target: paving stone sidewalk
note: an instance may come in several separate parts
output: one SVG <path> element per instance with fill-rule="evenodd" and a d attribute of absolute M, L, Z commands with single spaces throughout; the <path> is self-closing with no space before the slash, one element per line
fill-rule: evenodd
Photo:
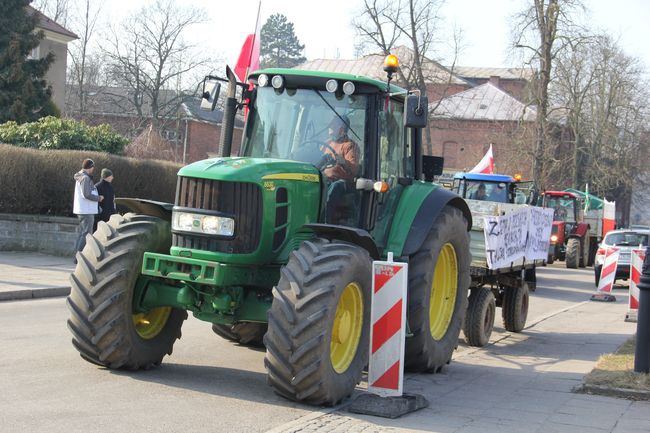
<path fill-rule="evenodd" d="M 70 285 L 68 279 L 70 272 L 75 268 L 71 257 L 54 256 L 30 252 L 10 252 L 0 251 L 0 301 L 18 300 L 58 296 L 66 296 L 70 290 Z"/>
<path fill-rule="evenodd" d="M 589 432 L 638 433 L 650 431 L 650 402 L 636 402 L 606 397 L 572 393 L 580 385 L 584 375 L 590 371 L 601 354 L 613 351 L 635 331 L 635 325 L 622 321 L 627 307 L 625 296 L 615 304 L 591 302 L 578 303 L 571 308 L 535 323 L 521 334 L 510 334 L 505 338 L 481 350 L 461 349 L 456 355 L 452 366 L 440 375 L 406 375 L 405 391 L 422 394 L 430 401 L 430 407 L 398 419 L 392 420 L 352 414 L 340 409 L 334 412 L 307 417 L 272 430 L 273 433 L 288 432 L 411 432 L 419 431 L 469 433 L 550 432 Z"/>

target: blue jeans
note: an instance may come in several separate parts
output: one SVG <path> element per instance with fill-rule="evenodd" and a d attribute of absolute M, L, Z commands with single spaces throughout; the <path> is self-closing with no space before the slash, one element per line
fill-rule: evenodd
<path fill-rule="evenodd" d="M 78 237 L 75 246 L 75 251 L 81 251 L 84 247 L 86 243 L 86 235 L 91 233 L 93 226 L 95 215 L 91 214 L 81 214 L 77 215 L 79 222 L 78 233 Z"/>

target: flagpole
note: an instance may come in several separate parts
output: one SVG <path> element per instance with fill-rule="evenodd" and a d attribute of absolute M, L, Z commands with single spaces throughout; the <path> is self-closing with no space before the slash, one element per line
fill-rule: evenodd
<path fill-rule="evenodd" d="M 249 65 L 246 70 L 244 83 L 248 81 L 248 75 L 250 66 L 252 61 L 252 57 L 256 41 L 257 35 L 257 31 L 259 23 L 261 7 L 261 0 L 260 0 L 258 4 L 258 11 L 256 19 L 256 22 L 253 35 L 253 38 L 249 55 L 248 64 Z"/>

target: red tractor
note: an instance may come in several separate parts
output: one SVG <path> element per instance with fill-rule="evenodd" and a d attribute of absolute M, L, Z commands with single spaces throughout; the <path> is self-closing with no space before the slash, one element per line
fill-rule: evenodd
<path fill-rule="evenodd" d="M 556 260 L 565 260 L 566 268 L 578 268 L 592 265 L 599 240 L 597 227 L 593 227 L 585 221 L 582 201 L 580 197 L 573 193 L 564 191 L 547 191 L 542 194 L 542 207 L 554 209 L 554 218 L 549 249 L 548 264 Z"/>

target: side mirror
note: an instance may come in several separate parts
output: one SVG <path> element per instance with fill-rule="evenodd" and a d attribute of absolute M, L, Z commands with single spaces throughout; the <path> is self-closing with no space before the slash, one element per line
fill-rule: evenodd
<path fill-rule="evenodd" d="M 428 118 L 428 99 L 426 96 L 414 95 L 407 95 L 405 107 L 404 126 L 406 127 L 419 128 L 423 128 L 427 126 Z"/>
<path fill-rule="evenodd" d="M 203 89 L 201 102 L 200 106 L 201 110 L 210 111 L 214 111 L 218 100 L 221 85 L 219 81 L 215 80 L 209 80 L 206 78 L 203 84 Z"/>
<path fill-rule="evenodd" d="M 424 176 L 424 180 L 428 182 L 432 182 L 435 176 L 439 176 L 443 173 L 444 159 L 443 157 L 424 155 L 422 157 L 422 171 Z"/>

